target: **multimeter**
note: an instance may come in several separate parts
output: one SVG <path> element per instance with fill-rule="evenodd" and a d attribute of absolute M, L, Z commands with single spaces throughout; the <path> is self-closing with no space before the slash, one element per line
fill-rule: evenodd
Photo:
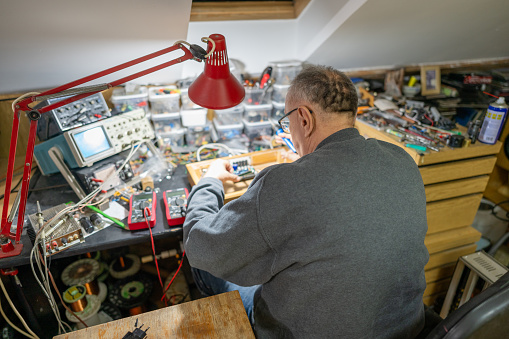
<path fill-rule="evenodd" d="M 168 190 L 163 193 L 164 200 L 166 209 L 166 213 L 167 221 L 169 226 L 174 226 L 183 224 L 184 222 L 187 210 L 187 204 L 188 192 L 187 188 L 180 188 L 173 190 Z"/>
<path fill-rule="evenodd" d="M 143 192 L 141 193 L 131 195 L 129 203 L 129 207 L 128 226 L 129 230 L 133 230 L 148 229 L 147 222 L 151 228 L 155 226 L 156 220 L 156 192 Z"/>

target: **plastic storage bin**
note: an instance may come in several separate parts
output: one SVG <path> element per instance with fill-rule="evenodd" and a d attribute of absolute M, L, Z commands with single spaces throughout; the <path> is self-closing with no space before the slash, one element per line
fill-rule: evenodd
<path fill-rule="evenodd" d="M 248 121 L 249 122 L 260 122 L 265 121 L 265 122 L 269 121 L 272 111 L 272 104 L 266 104 L 264 105 L 244 105 L 244 120 Z"/>
<path fill-rule="evenodd" d="M 159 135 L 163 133 L 168 133 L 174 130 L 180 129 L 182 126 L 180 113 L 170 113 L 164 114 L 152 115 L 151 119 L 153 124 L 155 133 Z"/>
<path fill-rule="evenodd" d="M 201 146 L 210 142 L 211 138 L 211 130 L 212 124 L 208 123 L 202 126 L 196 126 L 188 127 L 186 133 L 186 142 L 188 146 L 193 146 L 197 147 Z"/>
<path fill-rule="evenodd" d="M 153 115 L 172 113 L 179 112 L 180 108 L 180 91 L 174 86 L 166 86 L 164 87 L 153 87 L 149 88 L 148 92 L 148 96 L 150 104 L 150 110 Z"/>
<path fill-rule="evenodd" d="M 199 109 L 185 110 L 181 110 L 180 114 L 182 123 L 182 125 L 186 127 L 197 126 L 202 126 L 206 124 L 207 120 L 207 109 L 203 108 Z"/>
<path fill-rule="evenodd" d="M 181 109 L 185 110 L 189 110 L 203 108 L 191 101 L 188 95 L 188 88 L 183 88 L 180 93 L 181 105 Z"/>
<path fill-rule="evenodd" d="M 252 141 L 262 139 L 270 139 L 273 133 L 272 125 L 270 121 L 256 122 L 250 122 L 243 119 L 244 128 L 244 132 L 251 142 Z"/>
<path fill-rule="evenodd" d="M 238 124 L 242 124 L 242 120 L 244 111 L 244 106 L 245 105 L 241 104 L 234 107 L 228 109 L 220 110 L 215 110 L 215 118 L 220 124 L 225 125 Z"/>
<path fill-rule="evenodd" d="M 280 119 L 285 115 L 285 105 L 286 104 L 282 103 L 273 102 L 271 118 L 277 122 Z"/>
<path fill-rule="evenodd" d="M 272 74 L 272 78 L 274 78 L 276 85 L 290 85 L 291 82 L 302 69 L 302 62 L 294 60 L 287 61 L 282 61 L 269 63 L 273 68 Z"/>
<path fill-rule="evenodd" d="M 272 86 L 266 86 L 262 89 L 255 86 L 251 87 L 244 87 L 245 91 L 245 97 L 243 103 L 247 105 L 260 105 L 269 104 L 271 101 Z"/>
<path fill-rule="evenodd" d="M 217 134 L 219 142 L 220 141 L 228 140 L 241 136 L 243 131 L 244 126 L 242 122 L 234 124 L 223 124 L 216 118 L 215 117 L 213 121 Z"/>
<path fill-rule="evenodd" d="M 272 96 L 272 100 L 273 104 L 275 102 L 284 104 L 290 85 L 280 85 L 274 84 L 273 86 Z"/>
<path fill-rule="evenodd" d="M 112 95 L 110 100 L 114 107 L 116 112 L 128 112 L 136 109 L 143 108 L 145 113 L 149 113 L 148 108 L 148 92 L 146 86 L 136 87 L 134 93 L 126 94 L 126 88 L 117 88 L 113 90 Z"/>
<path fill-rule="evenodd" d="M 184 128 L 180 128 L 178 129 L 174 129 L 170 132 L 164 133 L 162 133 L 158 135 L 159 139 L 161 139 L 163 144 L 165 147 L 178 146 L 184 146 L 185 142 L 184 136 L 185 138 L 186 129 Z"/>

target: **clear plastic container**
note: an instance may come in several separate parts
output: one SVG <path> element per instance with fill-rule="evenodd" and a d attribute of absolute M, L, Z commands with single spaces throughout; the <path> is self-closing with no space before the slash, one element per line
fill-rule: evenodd
<path fill-rule="evenodd" d="M 245 97 L 243 103 L 247 105 L 260 105 L 269 104 L 271 101 L 272 86 L 266 86 L 262 89 L 255 86 L 251 87 L 244 87 L 245 91 Z"/>
<path fill-rule="evenodd" d="M 227 109 L 219 110 L 215 110 L 215 118 L 220 124 L 225 125 L 238 124 L 242 124 L 242 120 L 244 111 L 244 106 L 245 105 L 241 104 L 234 107 Z"/>
<path fill-rule="evenodd" d="M 188 127 L 186 133 L 186 144 L 189 146 L 193 146 L 198 147 L 208 143 L 211 141 L 211 125 L 212 124 L 208 123 L 202 126 L 196 126 Z"/>
<path fill-rule="evenodd" d="M 284 104 L 290 85 L 280 85 L 274 84 L 273 86 L 272 96 L 272 100 L 273 104 L 275 102 Z"/>
<path fill-rule="evenodd" d="M 223 124 L 216 118 L 214 118 L 213 122 L 217 133 L 218 139 L 219 141 L 230 140 L 237 137 L 240 137 L 242 134 L 244 126 L 242 122 L 235 124 Z"/>
<path fill-rule="evenodd" d="M 272 105 L 271 103 L 263 105 L 244 105 L 244 120 L 250 122 L 261 122 L 263 121 L 268 122 L 271 116 L 272 110 Z"/>
<path fill-rule="evenodd" d="M 184 137 L 186 132 L 186 128 L 182 128 L 178 129 L 175 129 L 170 132 L 164 133 L 159 134 L 158 136 L 160 140 L 162 140 L 163 145 L 167 147 L 176 146 L 184 146 L 185 142 Z"/>
<path fill-rule="evenodd" d="M 110 100 L 114 107 L 115 111 L 123 113 L 131 111 L 136 109 L 143 108 L 145 113 L 149 113 L 148 106 L 148 92 L 146 86 L 142 86 L 136 87 L 134 93 L 126 94 L 126 88 L 117 88 L 113 90 L 112 95 Z"/>
<path fill-rule="evenodd" d="M 273 62 L 269 64 L 273 67 L 272 76 L 275 80 L 275 84 L 280 85 L 290 85 L 293 80 L 296 76 L 302 69 L 302 62 L 295 60 L 290 60 L 284 61 Z"/>
<path fill-rule="evenodd" d="M 280 119 L 285 115 L 285 104 L 283 103 L 273 102 L 271 118 L 277 122 Z"/>
<path fill-rule="evenodd" d="M 188 95 L 188 88 L 183 88 L 180 93 L 181 105 L 181 109 L 186 110 L 190 110 L 194 109 L 203 108 L 191 101 Z"/>
<path fill-rule="evenodd" d="M 270 139 L 273 133 L 272 125 L 270 121 L 258 122 L 250 122 L 243 119 L 244 128 L 244 132 L 251 142 L 255 140 L 266 139 Z"/>
<path fill-rule="evenodd" d="M 173 86 L 166 86 L 162 87 L 153 87 L 149 88 L 148 96 L 150 104 L 150 110 L 153 115 L 172 113 L 179 112 L 180 108 L 180 90 Z"/>
<path fill-rule="evenodd" d="M 151 119 L 153 123 L 155 133 L 158 135 L 171 132 L 174 130 L 181 129 L 182 126 L 180 113 L 172 113 L 153 115 Z"/>
<path fill-rule="evenodd" d="M 183 110 L 182 109 L 180 113 L 182 124 L 182 125 L 186 127 L 197 126 L 202 126 L 206 124 L 207 120 L 207 109 L 203 108 L 199 109 Z"/>

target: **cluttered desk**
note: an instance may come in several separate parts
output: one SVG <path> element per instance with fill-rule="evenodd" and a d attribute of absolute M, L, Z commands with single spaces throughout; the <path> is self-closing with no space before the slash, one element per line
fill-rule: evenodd
<path fill-rule="evenodd" d="M 205 72 L 191 86 L 115 87 L 133 78 L 124 78 L 109 84 L 78 89 L 70 89 L 91 79 L 87 78 L 42 93 L 25 96 L 14 102 L 15 112 L 10 154 L 14 155 L 20 114 L 25 111 L 30 119 L 30 135 L 20 191 L 16 197 L 14 208 L 8 213 L 14 157 L 10 157 L 2 222 L 0 265 L 4 274 L 17 275 L 15 267 L 29 264 L 55 312 L 56 305 L 47 276 L 52 259 L 62 259 L 90 253 L 151 241 L 154 261 L 159 272 L 154 240 L 170 237 L 181 239 L 188 193 L 205 172 L 212 159 L 226 156 L 242 182 L 225 184 L 225 202 L 241 196 L 257 172 L 268 166 L 286 161 L 272 143 L 277 121 L 285 115 L 284 99 L 292 77 L 300 70 L 300 63 L 277 63 L 265 69 L 259 82 L 246 82 L 243 88 L 229 71 L 227 60 L 220 59 L 206 65 Z M 405 149 L 420 167 L 426 190 L 429 227 L 426 243 L 431 255 L 425 275 L 429 286 L 443 286 L 450 273 L 449 266 L 461 255 L 472 251 L 479 234 L 470 228 L 472 213 L 477 207 L 500 146 L 476 142 L 481 131 L 479 122 L 462 129 L 428 105 L 418 100 L 406 100 L 402 108 L 394 100 L 371 97 L 367 109 L 359 110 L 357 128 L 361 134 L 397 144 Z M 103 322 L 95 296 L 100 294 L 102 303 L 107 296 L 93 285 L 99 274 L 94 262 L 79 259 L 65 269 L 61 279 L 66 287 L 67 304 L 75 311 L 65 315 L 79 328 L 83 322 L 74 315 L 79 314 L 89 325 Z M 109 274 L 116 275 L 108 299 L 126 314 L 139 314 L 141 302 L 152 290 L 152 281 L 138 274 L 140 263 L 134 255 L 120 255 L 111 262 Z M 225 51 L 224 36 L 211 35 L 207 53 L 192 45 L 188 51 L 180 41 L 172 49 L 184 49 L 186 59 L 218 58 L 214 49 Z M 106 88 L 113 91 L 111 99 L 114 109 L 110 110 L 101 92 Z M 431 303 L 436 292 L 441 292 L 438 287 L 425 292 L 425 302 Z M 32 159 L 37 165 L 37 172 L 31 172 Z M 18 223 L 13 219 L 19 204 Z M 207 108 L 215 109 L 211 120 Z M 66 331 L 57 315 L 59 328 Z M 149 120 L 147 98 L 151 108 Z M 32 108 L 27 104 L 40 102 Z M 219 85 L 225 78 L 228 84 Z"/>

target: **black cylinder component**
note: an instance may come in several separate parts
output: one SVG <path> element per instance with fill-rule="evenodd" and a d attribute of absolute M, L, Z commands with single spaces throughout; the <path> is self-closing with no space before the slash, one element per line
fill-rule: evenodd
<path fill-rule="evenodd" d="M 79 219 L 81 225 L 85 231 L 85 232 L 90 233 L 91 233 L 94 231 L 94 227 L 88 217 L 83 217 Z"/>
<path fill-rule="evenodd" d="M 91 223 L 96 226 L 100 225 L 102 222 L 103 221 L 101 217 L 98 213 L 95 213 L 91 215 L 90 218 Z"/>

